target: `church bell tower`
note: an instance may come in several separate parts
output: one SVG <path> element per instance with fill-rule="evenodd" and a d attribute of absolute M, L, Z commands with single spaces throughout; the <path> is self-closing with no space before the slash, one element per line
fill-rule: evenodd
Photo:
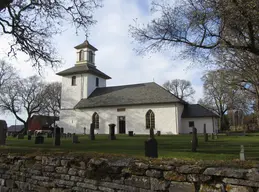
<path fill-rule="evenodd" d="M 110 77 L 98 69 L 95 64 L 95 52 L 98 50 L 86 40 L 84 42 L 74 47 L 76 51 L 76 60 L 74 66 L 57 73 L 57 75 L 62 76 L 62 82 L 61 105 L 61 109 L 73 109 L 81 99 L 86 99 L 92 94 L 95 89 L 99 88 L 106 87 L 106 80 L 111 79 Z"/>
<path fill-rule="evenodd" d="M 88 64 L 96 66 L 95 65 L 95 52 L 99 50 L 93 46 L 86 40 L 83 43 L 74 47 L 76 49 L 77 59 L 76 64 Z"/>

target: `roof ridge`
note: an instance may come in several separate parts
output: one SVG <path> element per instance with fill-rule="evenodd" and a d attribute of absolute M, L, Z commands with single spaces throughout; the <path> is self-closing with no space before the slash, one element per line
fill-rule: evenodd
<path fill-rule="evenodd" d="M 151 84 L 154 82 L 148 82 L 144 83 L 131 84 L 121 85 L 113 86 L 99 87 L 95 89 L 107 88 L 118 87 L 132 86 L 137 85 L 147 84 Z"/>
<path fill-rule="evenodd" d="M 180 98 L 168 90 L 166 89 L 162 86 L 154 82 L 154 83 L 160 87 L 160 88 L 169 93 L 178 99 L 182 102 L 189 104 L 189 103 Z"/>

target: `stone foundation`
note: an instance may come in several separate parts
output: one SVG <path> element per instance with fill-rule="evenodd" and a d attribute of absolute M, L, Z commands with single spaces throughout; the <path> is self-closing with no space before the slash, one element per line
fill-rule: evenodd
<path fill-rule="evenodd" d="M 239 168 L 216 166 L 212 163 L 208 164 L 196 162 L 188 162 L 180 160 L 162 160 L 136 159 L 125 157 L 97 157 L 91 156 L 59 154 L 51 155 L 23 156 L 13 156 L 1 154 L 0 159 L 0 192 L 11 191 L 38 191 L 43 192 L 47 191 L 56 192 L 67 191 L 65 192 L 76 191 L 104 191 L 108 192 L 123 191 L 137 192 L 158 191 L 183 192 L 259 192 L 259 170 L 254 163 L 248 168 L 243 168 L 240 165 Z"/>

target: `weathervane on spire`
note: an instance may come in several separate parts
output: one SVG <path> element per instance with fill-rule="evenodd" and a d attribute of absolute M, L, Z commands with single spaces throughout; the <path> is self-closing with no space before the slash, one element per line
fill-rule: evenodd
<path fill-rule="evenodd" d="M 87 41 L 88 36 L 87 33 L 85 35 Z"/>

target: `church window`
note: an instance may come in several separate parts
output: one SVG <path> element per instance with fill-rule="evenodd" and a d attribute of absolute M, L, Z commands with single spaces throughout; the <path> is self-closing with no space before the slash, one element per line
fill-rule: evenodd
<path fill-rule="evenodd" d="M 151 110 L 149 110 L 146 114 L 146 128 L 149 129 L 151 128 L 155 129 L 155 116 L 153 111 Z"/>
<path fill-rule="evenodd" d="M 190 128 L 194 127 L 194 121 L 189 121 L 189 127 L 192 127 Z"/>
<path fill-rule="evenodd" d="M 95 129 L 99 129 L 99 115 L 95 112 L 92 117 L 92 122 L 94 126 Z"/>
<path fill-rule="evenodd" d="M 74 86 L 76 85 L 76 76 L 72 76 L 72 78 L 71 85 Z"/>
<path fill-rule="evenodd" d="M 96 78 L 96 87 L 99 87 L 99 78 Z"/>
<path fill-rule="evenodd" d="M 82 49 L 79 53 L 79 61 L 84 61 L 85 60 L 84 57 L 84 51 Z"/>
<path fill-rule="evenodd" d="M 93 63 L 93 58 L 94 56 L 92 51 L 90 51 L 88 52 L 89 56 L 89 62 L 92 63 Z"/>

